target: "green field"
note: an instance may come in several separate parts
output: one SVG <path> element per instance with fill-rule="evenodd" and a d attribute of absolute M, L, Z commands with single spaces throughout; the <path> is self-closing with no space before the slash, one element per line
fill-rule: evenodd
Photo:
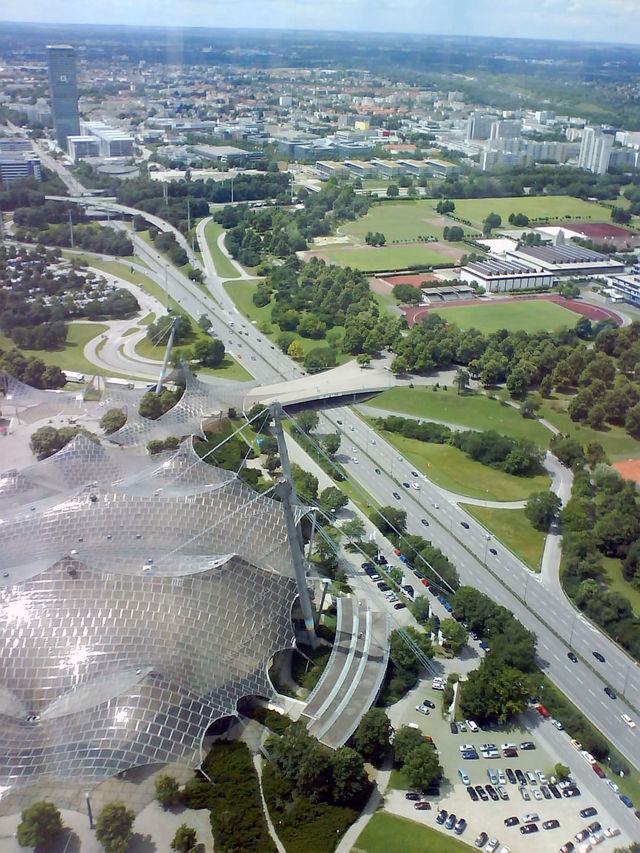
<path fill-rule="evenodd" d="M 212 368 L 196 366 L 193 371 L 197 374 L 216 376 L 234 381 L 251 381 L 253 378 L 242 365 L 229 355 L 225 355 L 221 366 L 216 368 Z M 165 345 L 156 346 L 145 337 L 138 342 L 135 347 L 135 352 L 139 355 L 146 358 L 154 359 L 160 364 L 164 356 Z"/>
<path fill-rule="evenodd" d="M 626 433 L 622 427 L 610 426 L 602 430 L 595 430 L 587 426 L 582 426 L 572 421 L 566 412 L 566 408 L 571 398 L 560 395 L 556 393 L 552 399 L 542 399 L 542 406 L 539 412 L 540 416 L 546 419 L 564 434 L 568 434 L 584 445 L 591 441 L 596 441 L 602 444 L 611 462 L 619 461 L 640 456 L 640 442 Z"/>
<path fill-rule="evenodd" d="M 511 213 L 523 213 L 531 219 L 565 220 L 607 222 L 611 221 L 610 209 L 599 204 L 568 196 L 529 196 L 509 198 L 455 199 L 455 216 L 468 220 L 480 226 L 489 213 L 493 212 L 501 216 L 503 227 L 509 227 L 508 218 Z"/>
<path fill-rule="evenodd" d="M 224 284 L 225 289 L 234 302 L 239 312 L 245 316 L 250 322 L 256 321 L 255 325 L 275 343 L 281 332 L 279 326 L 271 323 L 271 305 L 258 308 L 254 304 L 252 298 L 257 286 L 254 280 L 239 280 L 234 282 L 228 282 Z M 299 341 L 305 353 L 314 348 L 328 346 L 326 340 L 311 339 L 302 337 L 296 334 L 295 338 Z M 348 354 L 342 353 L 338 348 L 337 357 L 337 365 L 344 363 L 353 357 Z M 344 327 L 334 327 L 342 333 L 344 332 Z"/>
<path fill-rule="evenodd" d="M 205 226 L 205 237 L 211 253 L 216 271 L 221 278 L 238 278 L 240 275 L 236 268 L 221 251 L 217 244 L 217 240 L 223 229 L 220 224 L 213 220 Z"/>
<path fill-rule="evenodd" d="M 532 492 L 546 490 L 549 486 L 549 478 L 543 475 L 527 478 L 517 477 L 489 467 L 471 459 L 462 451 L 455 447 L 423 442 L 396 434 L 385 432 L 384 437 L 421 472 L 438 485 L 453 492 L 471 497 L 495 501 L 509 501 L 526 500 Z"/>
<path fill-rule="evenodd" d="M 433 391 L 434 386 L 418 386 L 413 389 L 404 387 L 391 389 L 368 401 L 368 405 L 384 409 L 394 413 L 411 415 L 428 420 L 432 419 L 481 430 L 493 430 L 517 439 L 524 438 L 529 439 L 541 446 L 547 446 L 552 434 L 536 420 L 522 418 L 518 410 L 484 394 L 477 393 L 459 394 L 453 389 Z"/>
<path fill-rule="evenodd" d="M 477 305 L 446 308 L 439 308 L 434 311 L 449 323 L 453 323 L 463 330 L 475 328 L 486 334 L 505 328 L 510 331 L 521 330 L 528 332 L 553 331 L 564 327 L 573 328 L 579 318 L 577 314 L 570 310 L 547 300 L 538 299 L 536 300 L 508 301 Z"/>
<path fill-rule="evenodd" d="M 34 356 L 42 361 L 47 365 L 56 365 L 62 369 L 85 373 L 91 375 L 99 372 L 99 368 L 86 360 L 83 354 L 84 346 L 92 339 L 108 331 L 108 326 L 100 323 L 76 322 L 68 324 L 67 340 L 63 348 L 51 351 L 39 350 L 31 350 L 15 347 L 11 339 L 0 335 L 0 347 L 7 349 L 17 348 L 26 357 Z"/>
<path fill-rule="evenodd" d="M 465 504 L 459 504 L 463 509 L 477 520 L 501 542 L 505 545 L 533 570 L 539 572 L 540 564 L 544 547 L 545 534 L 534 529 L 526 518 L 523 509 L 497 509 Z M 491 559 L 492 555 L 488 555 L 487 561 L 491 566 Z M 498 555 L 501 548 L 497 547 Z"/>
<path fill-rule="evenodd" d="M 354 268 L 365 272 L 372 271 L 378 271 L 403 270 L 409 267 L 423 266 L 438 267 L 450 267 L 455 265 L 455 261 L 438 252 L 425 243 L 421 245 L 411 244 L 404 246 L 387 246 L 375 248 L 329 248 L 322 251 L 322 257 L 333 263 Z"/>
<path fill-rule="evenodd" d="M 384 812 L 378 811 L 370 820 L 358 838 L 351 853 L 395 853 L 400 850 L 404 853 L 464 853 L 470 849 L 468 845 L 458 840 L 454 836 L 445 834 L 422 824 Z"/>
<path fill-rule="evenodd" d="M 610 592 L 619 594 L 628 599 L 635 614 L 640 616 L 640 591 L 625 580 L 622 573 L 622 560 L 608 557 L 602 557 L 604 567 L 603 580 L 606 584 Z"/>
<path fill-rule="evenodd" d="M 397 203 L 382 203 L 373 205 L 365 216 L 355 221 L 346 223 L 338 229 L 339 233 L 347 235 L 362 243 L 367 232 L 382 232 L 385 236 L 388 244 L 395 240 L 412 240 L 428 236 L 432 236 L 442 240 L 444 227 L 427 223 L 427 219 L 440 216 L 434 210 L 435 201 L 429 200 L 417 200 Z"/>

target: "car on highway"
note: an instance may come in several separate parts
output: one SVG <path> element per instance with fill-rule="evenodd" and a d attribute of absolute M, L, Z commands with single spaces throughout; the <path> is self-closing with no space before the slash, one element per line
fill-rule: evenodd
<path fill-rule="evenodd" d="M 605 662 L 605 658 L 601 653 L 597 651 L 593 651 L 592 653 L 595 658 L 602 663 L 604 663 Z"/>
<path fill-rule="evenodd" d="M 434 509 L 438 509 L 440 508 L 438 504 L 437 503 L 433 503 L 433 507 Z"/>
<path fill-rule="evenodd" d="M 399 501 L 400 500 L 401 500 L 400 494 L 396 492 L 394 492 L 392 493 L 394 498 Z"/>
<path fill-rule="evenodd" d="M 474 842 L 476 848 L 482 848 L 488 840 L 488 836 L 486 832 L 482 831 L 476 838 Z"/>
<path fill-rule="evenodd" d="M 409 489 L 410 488 L 410 484 L 407 482 L 403 482 L 402 484 L 405 488 Z"/>
<path fill-rule="evenodd" d="M 493 555 L 496 556 L 497 554 L 497 550 L 494 548 L 489 548 L 489 552 Z"/>
<path fill-rule="evenodd" d="M 511 816 L 505 819 L 504 820 L 504 825 L 508 827 L 519 825 L 520 822 L 518 817 L 516 816 Z"/>
<path fill-rule="evenodd" d="M 429 522 L 424 518 L 423 519 L 422 517 L 421 522 L 424 526 L 429 526 Z"/>
<path fill-rule="evenodd" d="M 460 523 L 463 528 L 468 529 L 470 529 L 470 525 L 465 521 L 461 521 Z"/>
<path fill-rule="evenodd" d="M 613 700 L 617 699 L 617 696 L 613 690 L 608 686 L 607 685 L 604 689 L 605 694 L 611 699 Z"/>
<path fill-rule="evenodd" d="M 420 490 L 420 484 L 414 481 L 411 485 L 414 490 Z"/>
<path fill-rule="evenodd" d="M 636 724 L 628 714 L 623 714 L 622 713 L 621 718 L 630 728 L 635 728 Z"/>
<path fill-rule="evenodd" d="M 607 778 L 606 783 L 611 789 L 615 794 L 619 793 L 619 788 L 616 783 L 612 780 Z"/>
<path fill-rule="evenodd" d="M 567 653 L 567 658 L 574 663 L 578 663 L 578 659 L 575 653 L 571 651 Z"/>
<path fill-rule="evenodd" d="M 533 823 L 527 823 L 520 826 L 520 833 L 524 835 L 535 833 L 539 831 L 537 824 Z"/>
<path fill-rule="evenodd" d="M 411 476 L 415 478 L 419 477 L 419 475 L 417 471 L 412 470 L 411 472 Z"/>
<path fill-rule="evenodd" d="M 633 804 L 631 800 L 628 796 L 624 794 L 620 794 L 619 797 L 620 801 L 627 807 L 629 808 L 633 808 Z"/>
<path fill-rule="evenodd" d="M 558 720 L 553 718 L 552 723 L 553 725 L 557 730 L 562 731 L 564 728 L 563 724 Z"/>
<path fill-rule="evenodd" d="M 377 475 L 381 475 L 381 471 L 378 467 L 377 469 L 376 467 L 375 472 Z"/>

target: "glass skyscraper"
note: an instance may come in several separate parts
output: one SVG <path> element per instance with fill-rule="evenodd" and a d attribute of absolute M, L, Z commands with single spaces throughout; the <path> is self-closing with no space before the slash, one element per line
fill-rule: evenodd
<path fill-rule="evenodd" d="M 67 136 L 80 135 L 79 122 L 75 51 L 71 45 L 47 45 L 51 106 L 57 142 L 62 147 L 66 149 Z"/>

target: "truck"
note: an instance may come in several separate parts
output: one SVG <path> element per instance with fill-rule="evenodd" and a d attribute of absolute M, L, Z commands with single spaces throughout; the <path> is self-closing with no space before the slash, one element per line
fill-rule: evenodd
<path fill-rule="evenodd" d="M 134 383 L 129 380 L 121 378 L 109 377 L 105 377 L 105 385 L 110 386 L 128 389 L 134 389 Z"/>
<path fill-rule="evenodd" d="M 73 371 L 66 370 L 61 372 L 63 372 L 67 381 L 67 382 L 80 383 L 85 383 L 85 374 Z"/>

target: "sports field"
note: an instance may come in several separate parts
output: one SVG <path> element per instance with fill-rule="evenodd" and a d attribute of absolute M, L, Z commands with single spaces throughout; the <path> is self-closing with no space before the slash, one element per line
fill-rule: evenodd
<path fill-rule="evenodd" d="M 495 302 L 491 304 L 480 304 L 476 305 L 433 309 L 442 318 L 464 330 L 475 328 L 484 333 L 489 333 L 502 329 L 532 332 L 544 330 L 551 331 L 564 327 L 573 328 L 579 317 L 572 311 L 547 300 L 532 300 Z"/>
<path fill-rule="evenodd" d="M 355 242 L 363 242 L 368 231 L 384 233 L 388 244 L 394 240 L 413 240 L 431 236 L 442 239 L 443 227 L 426 221 L 435 217 L 440 218 L 435 212 L 434 207 L 437 201 L 429 200 L 416 200 L 397 203 L 383 203 L 373 205 L 364 217 L 355 221 L 346 223 L 339 228 L 339 233 L 352 237 Z"/>
<path fill-rule="evenodd" d="M 411 244 L 403 246 L 387 246 L 375 248 L 365 248 L 349 247 L 323 250 L 317 254 L 333 263 L 364 271 L 382 271 L 402 269 L 420 265 L 438 267 L 445 267 L 454 266 L 456 259 L 446 256 L 430 247 L 432 244 Z"/>
<path fill-rule="evenodd" d="M 511 213 L 523 213 L 531 219 L 557 221 L 573 220 L 578 221 L 611 222 L 610 209 L 598 204 L 567 196 L 526 196 L 520 197 L 469 199 L 455 199 L 455 216 L 468 220 L 480 226 L 488 214 L 492 212 L 501 216 L 503 226 L 508 228 L 508 218 Z"/>

